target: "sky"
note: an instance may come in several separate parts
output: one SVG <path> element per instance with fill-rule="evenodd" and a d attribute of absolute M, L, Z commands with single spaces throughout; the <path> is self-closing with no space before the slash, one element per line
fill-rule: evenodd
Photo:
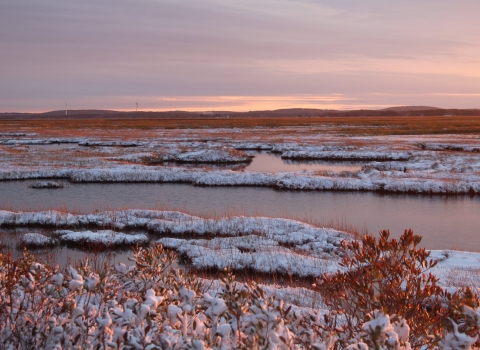
<path fill-rule="evenodd" d="M 67 102 L 70 109 L 101 109 L 134 110 L 137 99 L 139 110 L 183 110 L 200 111 L 223 110 L 239 111 L 290 108 L 357 109 L 362 108 L 377 109 L 401 105 L 426 105 L 447 108 L 480 108 L 480 0 L 329 0 L 325 1 L 307 0 L 171 0 L 0 0 L 0 112 L 38 112 L 62 109 Z"/>

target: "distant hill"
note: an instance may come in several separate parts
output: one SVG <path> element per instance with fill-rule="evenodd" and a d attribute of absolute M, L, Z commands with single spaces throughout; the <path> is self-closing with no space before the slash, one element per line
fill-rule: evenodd
<path fill-rule="evenodd" d="M 68 110 L 68 115 L 82 115 L 101 114 L 99 115 L 114 114 L 119 113 L 118 111 L 108 110 L 90 110 L 86 109 L 88 110 Z M 53 111 L 41 113 L 37 113 L 39 114 L 47 116 L 65 116 L 65 110 L 56 110 L 58 111 Z"/>
<path fill-rule="evenodd" d="M 397 106 L 395 107 L 391 107 L 383 109 L 381 110 L 386 111 L 404 112 L 415 111 L 436 110 L 437 110 L 441 109 L 437 107 L 425 106 Z"/>
<path fill-rule="evenodd" d="M 434 117 L 439 116 L 480 116 L 480 109 L 443 109 L 435 107 L 423 106 L 399 106 L 378 110 L 337 110 L 315 109 L 299 108 L 243 112 L 221 111 L 190 112 L 184 111 L 164 111 L 160 112 L 152 111 L 137 111 L 89 110 L 69 110 L 66 116 L 64 110 L 60 110 L 41 113 L 0 113 L 0 120 L 35 119 L 185 119 L 198 118 L 207 119 L 230 118 L 256 118 L 315 117 L 395 117 L 430 116 Z"/>

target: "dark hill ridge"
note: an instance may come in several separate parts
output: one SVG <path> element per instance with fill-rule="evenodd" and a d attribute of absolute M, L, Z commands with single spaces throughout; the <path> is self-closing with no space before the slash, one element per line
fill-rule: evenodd
<path fill-rule="evenodd" d="M 119 113 L 118 111 L 108 110 L 68 110 L 68 115 L 90 115 L 95 114 L 95 115 L 99 114 L 101 115 L 114 114 Z M 65 116 L 65 110 L 59 110 L 55 111 L 52 111 L 48 112 L 40 113 L 39 114 L 47 116 Z"/>
<path fill-rule="evenodd" d="M 441 109 L 440 108 L 428 106 L 397 106 L 395 107 L 391 107 L 383 109 L 381 110 L 388 111 L 403 112 L 416 111 L 435 110 Z"/>
<path fill-rule="evenodd" d="M 319 109 L 306 109 L 300 108 L 258 111 L 242 112 L 221 111 L 205 112 L 169 111 L 161 112 L 127 111 L 101 110 L 69 110 L 66 116 L 64 110 L 53 111 L 41 113 L 0 113 L 0 119 L 6 120 L 9 119 L 179 119 L 202 118 L 206 119 L 227 118 L 271 118 L 294 117 L 378 117 L 385 116 L 389 117 L 402 116 L 480 116 L 480 109 L 443 109 L 435 107 L 421 106 L 400 106 L 377 110 L 353 110 L 347 111 Z"/>

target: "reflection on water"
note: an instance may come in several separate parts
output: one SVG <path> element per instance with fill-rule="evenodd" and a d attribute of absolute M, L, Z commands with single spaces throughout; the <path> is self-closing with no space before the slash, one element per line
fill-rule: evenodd
<path fill-rule="evenodd" d="M 115 264 L 121 262 L 127 265 L 132 264 L 127 259 L 132 256 L 132 249 L 123 249 L 107 250 L 103 249 L 96 251 L 89 251 L 63 246 L 28 249 L 31 253 L 38 257 L 44 262 L 53 266 L 57 264 L 61 267 L 71 265 L 73 266 L 88 258 L 100 266 L 107 262 Z M 40 228 L 24 228 L 20 227 L 14 229 L 0 228 L 0 242 L 7 247 L 2 249 L 2 253 L 10 252 L 13 258 L 18 260 L 22 255 L 22 248 L 19 244 L 20 238 L 23 234 L 30 232 L 37 232 L 49 236 L 53 231 Z"/>
<path fill-rule="evenodd" d="M 263 152 L 248 152 L 254 157 L 250 163 L 186 163 L 166 162 L 162 165 L 169 166 L 178 166 L 190 168 L 200 168 L 210 170 L 223 170 L 227 169 L 235 171 L 268 172 L 272 173 L 283 172 L 314 171 L 327 171 L 340 173 L 344 171 L 355 172 L 359 171 L 366 162 L 344 161 L 339 161 L 309 160 L 301 161 L 286 159 L 282 159 L 280 155 Z"/>
<path fill-rule="evenodd" d="M 243 169 L 247 171 L 258 172 L 294 172 L 306 170 L 315 171 L 322 171 L 341 172 L 345 171 L 354 172 L 360 171 L 364 163 L 356 162 L 345 162 L 337 161 L 333 162 L 323 161 L 298 161 L 283 159 L 278 155 L 267 153 L 253 153 L 255 156 L 250 164 Z"/>
<path fill-rule="evenodd" d="M 393 237 L 399 237 L 406 228 L 412 228 L 414 232 L 423 236 L 423 246 L 433 249 L 449 249 L 458 248 L 467 250 L 480 251 L 480 196 L 427 196 L 399 194 L 381 194 L 364 192 L 277 191 L 269 188 L 249 187 L 198 187 L 185 184 L 159 184 L 149 183 L 127 184 L 70 184 L 62 189 L 39 191 L 28 187 L 33 181 L 9 181 L 0 183 L 0 208 L 15 210 L 44 210 L 54 208 L 76 213 L 83 213 L 112 209 L 138 208 L 143 209 L 174 209 L 209 216 L 220 216 L 226 213 L 251 216 L 258 215 L 274 217 L 288 217 L 318 223 L 333 221 L 344 221 L 362 230 L 365 226 L 374 234 L 383 229 L 390 229 Z"/>

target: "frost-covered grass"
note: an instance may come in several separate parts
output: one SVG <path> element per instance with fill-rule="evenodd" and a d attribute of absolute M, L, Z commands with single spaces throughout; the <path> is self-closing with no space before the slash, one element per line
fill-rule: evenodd
<path fill-rule="evenodd" d="M 319 227 L 294 220 L 279 218 L 233 216 L 210 219 L 175 211 L 139 210 L 131 209 L 120 211 L 110 211 L 87 214 L 72 214 L 52 210 L 36 212 L 15 212 L 0 210 L 0 226 L 37 226 L 67 228 L 72 228 L 86 226 L 94 226 L 100 228 L 110 227 L 118 229 L 145 229 L 160 235 L 201 235 L 231 237 L 249 235 L 253 234 L 270 239 L 282 244 L 296 245 L 313 254 L 332 253 L 342 240 L 351 238 L 350 234 L 329 228 Z M 314 242 L 312 246 L 307 245 Z"/>
<path fill-rule="evenodd" d="M 167 136 L 166 131 L 158 131 L 158 138 L 151 136 L 145 140 L 110 138 L 50 138 L 0 137 L 0 149 L 2 156 L 1 180 L 53 178 L 64 178 L 74 182 L 177 182 L 205 186 L 261 186 L 289 190 L 346 191 L 367 191 L 428 194 L 480 194 L 480 155 L 476 150 L 480 149 L 480 139 L 474 135 L 458 136 L 362 136 L 342 137 L 327 135 L 319 131 L 302 138 L 287 136 L 289 131 L 297 134 L 304 129 L 269 129 L 250 129 L 251 134 L 229 129 L 196 131 L 192 130 L 177 131 L 182 137 L 177 134 Z M 361 170 L 349 173 L 315 172 L 293 172 L 271 173 L 240 171 L 241 167 L 235 167 L 235 171 L 221 168 L 222 164 L 247 164 L 252 157 L 240 150 L 267 150 L 280 154 L 283 159 L 307 160 L 311 159 L 362 160 L 366 163 Z M 31 144 L 47 144 L 59 141 L 73 141 L 93 147 L 80 147 L 58 151 L 48 151 L 31 148 Z M 215 164 L 209 168 L 193 168 L 181 164 Z M 230 139 L 224 135 L 236 135 Z M 205 138 L 206 134 L 217 137 Z"/>
<path fill-rule="evenodd" d="M 250 162 L 252 157 L 244 152 L 234 149 L 221 148 L 191 149 L 183 149 L 173 148 L 164 153 L 156 153 L 146 156 L 140 157 L 141 161 L 146 164 L 157 164 L 169 162 L 182 163 L 211 163 L 215 164 L 236 163 L 246 163 Z"/>
<path fill-rule="evenodd" d="M 104 247 L 111 248 L 129 246 L 144 245 L 150 242 L 146 235 L 142 234 L 127 234 L 110 230 L 101 230 L 93 232 L 88 230 L 84 231 L 58 230 L 53 233 L 52 238 L 43 234 L 33 232 L 22 235 L 21 240 L 21 244 L 30 247 L 38 247 L 51 246 L 59 244 L 64 244 L 83 247 Z"/>
<path fill-rule="evenodd" d="M 132 229 L 149 231 L 158 236 L 170 236 L 159 241 L 169 248 L 179 251 L 196 269 L 216 269 L 221 270 L 226 267 L 236 270 L 248 269 L 261 273 L 283 274 L 288 276 L 315 277 L 322 273 L 335 268 L 342 240 L 352 240 L 353 235 L 330 228 L 320 227 L 293 220 L 278 218 L 234 216 L 210 219 L 173 211 L 126 210 L 77 215 L 55 211 L 35 212 L 18 212 L 0 211 L 0 226 L 18 227 L 24 226 L 64 228 L 56 232 L 60 244 L 72 244 L 80 246 L 87 244 L 108 246 L 144 244 L 148 243 L 148 238 L 140 233 L 136 235 L 103 230 L 96 232 L 82 230 L 82 227 L 113 228 L 118 231 Z M 185 240 L 185 236 L 205 236 L 206 239 Z"/>
<path fill-rule="evenodd" d="M 94 232 L 90 231 L 79 231 L 61 230 L 54 233 L 59 236 L 59 239 L 62 243 L 80 245 L 90 245 L 110 247 L 140 245 L 150 242 L 146 235 L 142 234 L 127 234 L 110 230 L 102 230 Z"/>
<path fill-rule="evenodd" d="M 67 244 L 82 247 L 92 245 L 111 247 L 153 243 L 157 241 L 166 247 L 176 251 L 189 267 L 199 271 L 219 271 L 228 268 L 246 275 L 251 274 L 262 276 L 269 280 L 278 275 L 291 282 L 291 278 L 309 281 L 326 272 L 334 272 L 340 268 L 339 263 L 344 253 L 341 245 L 344 240 L 353 241 L 356 236 L 339 230 L 307 224 L 300 221 L 278 218 L 232 216 L 216 218 L 205 218 L 175 211 L 135 210 L 125 210 L 83 214 L 73 214 L 56 211 L 24 212 L 0 211 L 0 226 L 9 227 L 28 227 L 51 228 L 57 233 L 49 237 L 36 233 L 35 237 L 42 237 L 46 240 L 54 238 L 57 244 Z M 446 288 L 455 288 L 467 285 L 480 285 L 480 253 L 448 251 L 432 251 L 432 256 L 440 262 L 431 272 L 443 281 Z M 150 235 L 124 233 L 132 230 L 150 232 Z M 100 230 L 92 233 L 91 228 L 96 228 Z M 28 244 L 35 245 L 33 238 Z"/>
<path fill-rule="evenodd" d="M 37 233 L 25 233 L 21 238 L 21 243 L 26 246 L 29 247 L 42 247 L 54 245 L 56 244 L 56 240 L 50 237 Z"/>
<path fill-rule="evenodd" d="M 41 189 L 45 188 L 49 189 L 62 188 L 64 187 L 63 183 L 59 183 L 54 181 L 37 181 L 39 182 L 35 182 L 30 186 L 33 188 Z"/>

